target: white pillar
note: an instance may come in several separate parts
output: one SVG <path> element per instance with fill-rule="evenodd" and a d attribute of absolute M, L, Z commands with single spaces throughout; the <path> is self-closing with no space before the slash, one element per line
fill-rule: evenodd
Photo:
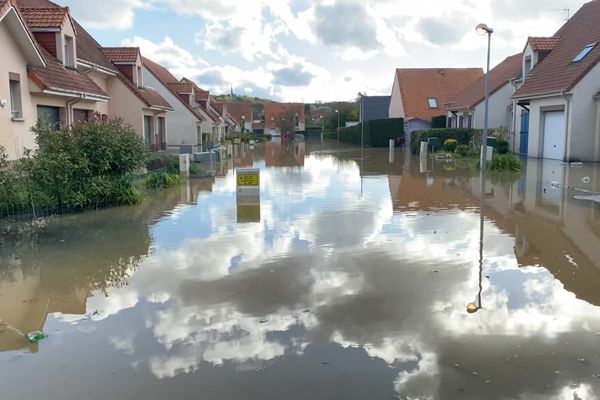
<path fill-rule="evenodd" d="M 180 172 L 182 176 L 189 177 L 190 175 L 190 155 L 188 154 L 182 154 L 179 156 L 180 166 Z"/>

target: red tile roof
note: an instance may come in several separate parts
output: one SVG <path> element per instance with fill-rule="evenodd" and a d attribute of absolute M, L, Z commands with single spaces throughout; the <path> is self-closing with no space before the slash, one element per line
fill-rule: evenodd
<path fill-rule="evenodd" d="M 130 81 L 122 74 L 117 74 L 120 81 L 126 85 L 132 93 L 134 93 L 146 106 L 150 107 L 159 108 L 171 111 L 173 111 L 173 109 L 169 103 L 157 92 L 153 89 L 149 88 L 139 88 Z"/>
<path fill-rule="evenodd" d="M 228 113 L 237 121 L 241 124 L 243 119 L 246 122 L 253 122 L 253 114 L 252 105 L 249 103 L 228 103 L 227 106 Z M 242 118 L 243 115 L 246 118 Z"/>
<path fill-rule="evenodd" d="M 40 48 L 42 54 L 46 63 L 46 67 L 29 67 L 28 74 L 31 79 L 43 90 L 53 90 L 67 92 L 71 94 L 85 94 L 108 98 L 107 94 L 91 80 L 88 76 L 81 74 L 75 70 L 66 68 L 44 48 Z"/>
<path fill-rule="evenodd" d="M 102 51 L 102 47 L 78 22 L 74 20 L 74 24 L 77 30 L 77 58 L 86 62 L 93 64 L 113 73 L 117 73 L 118 71 Z"/>
<path fill-rule="evenodd" d="M 550 54 L 534 67 L 529 77 L 515 94 L 514 98 L 525 99 L 532 96 L 552 94 L 570 91 L 600 60 L 600 44 L 596 45 L 580 62 L 573 62 L 574 59 L 587 45 L 600 42 L 600 0 L 594 0 L 587 3 L 557 32 L 558 42 Z"/>
<path fill-rule="evenodd" d="M 406 120 L 417 118 L 426 121 L 430 121 L 432 117 L 438 116 L 446 114 L 445 104 L 459 92 L 483 76 L 483 69 L 479 68 L 434 68 L 430 69 L 397 69 L 396 74 L 396 78 L 399 82 L 405 116 Z M 435 98 L 438 108 L 430 108 L 428 102 L 428 98 Z"/>
<path fill-rule="evenodd" d="M 51 28 L 58 29 L 62 28 L 64 22 L 68 17 L 69 13 L 68 8 L 51 7 L 53 8 L 21 8 L 20 11 L 30 29 Z"/>
<path fill-rule="evenodd" d="M 523 55 L 520 53 L 507 58 L 490 71 L 490 94 L 494 93 L 509 83 L 510 80 L 519 76 L 522 71 L 522 63 Z M 461 91 L 446 104 L 447 110 L 471 109 L 484 101 L 485 97 L 485 75 Z"/>
<path fill-rule="evenodd" d="M 298 120 L 301 122 L 305 120 L 304 104 L 298 103 L 280 103 L 266 102 L 264 106 L 265 108 L 265 129 L 274 129 L 278 127 L 278 121 L 288 113 L 294 112 L 298 114 Z"/>
<path fill-rule="evenodd" d="M 140 51 L 139 47 L 103 47 L 102 51 L 109 60 L 114 63 L 136 63 L 140 55 Z"/>
<path fill-rule="evenodd" d="M 171 74 L 166 68 L 155 62 L 142 56 L 142 61 L 145 68 L 175 96 L 199 121 L 203 121 L 206 119 L 187 102 L 182 99 L 179 94 L 172 85 L 178 84 L 176 77 Z"/>
<path fill-rule="evenodd" d="M 176 83 L 168 83 L 169 88 L 170 88 L 174 91 L 179 94 L 191 94 L 193 91 L 193 87 L 191 84 L 178 82 Z"/>
<path fill-rule="evenodd" d="M 535 51 L 550 51 L 554 49 L 558 42 L 559 38 L 557 37 L 529 37 L 527 42 L 531 47 Z"/>

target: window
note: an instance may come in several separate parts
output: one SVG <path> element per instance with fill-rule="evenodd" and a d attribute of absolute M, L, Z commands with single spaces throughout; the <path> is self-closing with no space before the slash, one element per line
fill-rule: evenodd
<path fill-rule="evenodd" d="M 582 60 L 594 49 L 597 44 L 597 42 L 596 43 L 588 44 L 573 60 L 573 64 Z"/>
<path fill-rule="evenodd" d="M 530 72 L 532 68 L 532 60 L 530 56 L 529 56 L 525 58 L 525 76 L 527 76 Z"/>
<path fill-rule="evenodd" d="M 137 68 L 137 82 L 138 88 L 143 88 L 143 81 L 142 68 L 143 67 L 139 66 Z"/>
<path fill-rule="evenodd" d="M 23 118 L 22 107 L 20 78 L 18 74 L 11 73 L 9 76 L 10 95 L 11 111 L 11 119 L 19 119 Z"/>
<path fill-rule="evenodd" d="M 73 38 L 69 36 L 65 35 L 64 38 L 64 66 L 67 67 L 74 68 L 75 66 L 75 53 L 73 43 Z"/>
<path fill-rule="evenodd" d="M 438 108 L 437 100 L 434 98 L 428 98 L 428 105 L 430 109 L 434 109 Z"/>
<path fill-rule="evenodd" d="M 61 113 L 61 109 L 57 107 L 47 106 L 38 106 L 37 109 L 38 119 L 50 125 L 54 129 L 60 129 Z"/>

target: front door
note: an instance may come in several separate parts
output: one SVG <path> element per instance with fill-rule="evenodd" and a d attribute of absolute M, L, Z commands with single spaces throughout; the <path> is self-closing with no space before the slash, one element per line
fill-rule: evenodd
<path fill-rule="evenodd" d="M 565 137 L 566 139 L 565 115 L 564 111 L 544 112 L 544 135 L 543 158 L 563 161 L 565 158 Z"/>
<path fill-rule="evenodd" d="M 153 131 L 152 127 L 153 117 L 151 116 L 144 116 L 144 135 L 145 141 L 147 146 L 151 146 L 153 142 L 152 138 L 153 136 Z"/>
<path fill-rule="evenodd" d="M 520 154 L 525 155 L 529 154 L 528 153 L 529 127 L 529 112 L 522 112 L 521 117 L 520 140 Z"/>

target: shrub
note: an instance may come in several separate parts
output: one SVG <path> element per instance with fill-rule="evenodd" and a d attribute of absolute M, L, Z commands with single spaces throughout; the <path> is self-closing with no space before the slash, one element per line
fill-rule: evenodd
<path fill-rule="evenodd" d="M 364 144 L 371 147 L 387 147 L 390 140 L 404 137 L 404 119 L 400 118 L 394 119 L 372 120 L 364 123 Z M 340 141 L 343 142 L 361 145 L 362 126 L 360 124 L 355 126 L 341 129 L 340 132 Z"/>
<path fill-rule="evenodd" d="M 175 163 L 177 166 L 176 173 L 179 168 L 179 160 L 177 156 L 172 154 L 164 153 L 152 153 L 149 157 L 147 162 L 146 167 L 148 171 L 158 171 L 163 170 L 167 168 L 171 168 Z"/>
<path fill-rule="evenodd" d="M 501 172 L 519 172 L 521 169 L 521 163 L 519 159 L 513 155 L 504 154 L 495 154 L 492 159 L 487 165 L 488 170 L 492 171 Z"/>
<path fill-rule="evenodd" d="M 470 152 L 470 147 L 467 145 L 458 145 L 456 148 L 455 152 L 461 156 L 464 157 L 468 156 Z"/>
<path fill-rule="evenodd" d="M 167 188 L 174 187 L 180 185 L 183 181 L 183 177 L 179 174 L 172 173 L 166 172 L 153 172 L 146 177 L 145 183 L 146 187 L 152 189 Z"/>
<path fill-rule="evenodd" d="M 458 142 L 454 139 L 448 139 L 444 141 L 443 147 L 445 151 L 452 153 L 454 153 L 458 145 Z"/>
<path fill-rule="evenodd" d="M 503 140 L 498 140 L 495 147 L 497 153 L 502 154 L 507 154 L 509 151 L 509 144 L 508 142 Z"/>
<path fill-rule="evenodd" d="M 431 137 L 438 138 L 442 144 L 449 139 L 453 139 L 457 141 L 458 145 L 469 145 L 473 142 L 476 146 L 481 143 L 481 136 L 482 134 L 480 130 L 461 128 L 446 128 L 444 129 L 434 129 L 415 131 L 411 133 L 411 149 L 414 155 L 418 153 L 421 141 L 428 141 L 427 139 Z"/>
<path fill-rule="evenodd" d="M 431 128 L 434 129 L 442 129 L 447 128 L 447 118 L 444 114 L 439 116 L 433 117 L 431 121 Z"/>

